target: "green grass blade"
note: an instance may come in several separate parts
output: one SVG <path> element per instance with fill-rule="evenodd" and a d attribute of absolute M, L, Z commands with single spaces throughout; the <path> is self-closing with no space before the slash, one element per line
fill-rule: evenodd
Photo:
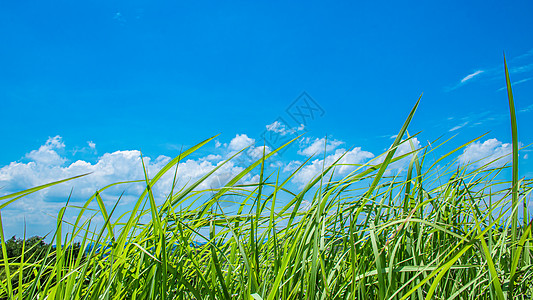
<path fill-rule="evenodd" d="M 504 54 L 504 63 L 506 84 L 509 104 L 511 125 L 512 141 L 512 204 L 513 210 L 511 227 L 512 225 L 511 234 L 511 261 L 514 261 L 516 256 L 516 243 L 518 219 L 518 212 L 514 209 L 518 204 L 518 141 L 517 126 L 515 108 L 509 75 L 509 74 Z M 514 291 L 514 278 L 511 276 L 509 286 L 509 295 L 512 299 Z"/>

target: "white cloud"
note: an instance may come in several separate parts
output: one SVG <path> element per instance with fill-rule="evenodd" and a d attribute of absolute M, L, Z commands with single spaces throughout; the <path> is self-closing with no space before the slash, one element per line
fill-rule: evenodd
<path fill-rule="evenodd" d="M 445 88 L 445 91 L 449 92 L 454 90 L 460 87 L 483 74 L 481 77 L 494 80 L 500 80 L 504 77 L 504 73 L 501 65 L 496 65 L 491 67 L 476 71 L 468 75 L 463 78 L 456 84 L 454 86 Z M 532 50 L 531 50 L 521 55 L 517 56 L 512 59 L 508 60 L 509 64 L 509 74 L 525 74 L 530 75 L 530 73 L 533 69 L 533 64 L 529 59 L 533 54 Z M 522 81 L 513 82 L 513 86 L 517 84 L 525 82 L 531 80 L 527 78 Z M 497 90 L 502 91 L 506 89 L 506 87 L 502 87 Z"/>
<path fill-rule="evenodd" d="M 398 146 L 393 156 L 395 158 L 406 154 L 414 151 L 421 148 L 419 140 L 415 137 L 410 139 L 410 141 L 405 141 Z M 387 170 L 387 174 L 395 170 L 400 170 L 406 167 L 409 163 L 413 155 L 411 154 L 395 162 L 388 165 Z M 385 159 L 386 155 L 383 155 L 372 162 L 372 164 L 376 165 L 382 163 Z M 411 145 L 412 142 L 412 147 Z"/>
<path fill-rule="evenodd" d="M 217 140 L 215 140 L 215 148 L 217 148 L 221 147 L 222 144 Z"/>
<path fill-rule="evenodd" d="M 461 78 L 461 83 L 465 83 L 466 81 L 470 80 L 476 76 L 484 72 L 483 70 L 478 70 L 473 73 L 466 76 L 462 79 Z"/>
<path fill-rule="evenodd" d="M 277 120 L 272 123 L 273 124 L 266 125 L 266 127 L 267 131 L 271 131 L 277 133 L 278 133 L 283 136 L 287 135 L 288 134 L 293 134 L 300 131 L 304 130 L 305 128 L 304 124 L 300 124 L 300 126 L 292 128 L 288 128 L 283 124 Z"/>
<path fill-rule="evenodd" d="M 344 154 L 338 163 L 339 165 L 335 171 L 337 175 L 344 175 L 357 168 L 352 164 L 360 164 L 369 159 L 375 157 L 372 153 L 362 150 L 359 146 L 347 152 L 345 149 L 337 149 L 334 154 L 328 155 L 324 160 L 317 159 L 311 162 L 311 164 L 305 166 L 294 176 L 293 181 L 298 184 L 304 185 L 320 173 L 323 169 L 331 165 Z M 294 162 L 293 166 L 295 166 L 297 162 Z"/>
<path fill-rule="evenodd" d="M 66 157 L 62 157 L 53 149 L 48 149 L 43 153 L 43 145 L 39 150 L 30 152 L 27 156 L 32 160 L 27 163 L 13 162 L 0 169 L 0 185 L 4 186 L 5 191 L 12 192 L 87 173 L 93 173 L 85 177 L 45 190 L 41 194 L 42 198 L 51 197 L 59 197 L 68 195 L 70 188 L 74 186 L 75 197 L 88 197 L 97 189 L 114 182 L 143 179 L 144 175 L 141 160 L 141 153 L 135 150 L 117 151 L 102 155 L 95 164 L 86 161 L 78 160 L 68 165 Z M 149 175 L 153 175 L 171 159 L 165 156 L 160 156 L 154 160 L 148 157 L 143 157 Z"/>
<path fill-rule="evenodd" d="M 270 162 L 270 167 L 273 168 L 280 168 L 284 167 L 284 163 L 283 162 L 278 160 L 279 161 L 275 161 L 271 163 Z"/>
<path fill-rule="evenodd" d="M 217 154 L 210 154 L 206 156 L 201 159 L 211 161 L 216 160 L 221 160 L 222 158 L 222 156 Z"/>
<path fill-rule="evenodd" d="M 34 234 L 43 235 L 54 228 L 55 218 L 60 207 L 64 206 L 72 189 L 71 202 L 84 201 L 98 189 L 112 183 L 128 180 L 136 180 L 144 178 L 139 151 L 119 151 L 104 154 L 95 164 L 80 160 L 70 163 L 53 149 L 45 148 L 52 143 L 47 143 L 38 150 L 32 151 L 33 155 L 26 155 L 35 159 L 28 162 L 12 162 L 8 165 L 0 168 L 0 193 L 4 195 L 63 179 L 91 172 L 92 174 L 48 188 L 24 197 L 12 203 L 2 210 L 2 216 L 5 220 L 7 231 L 19 232 L 24 220 L 28 226 L 28 230 Z M 102 195 L 104 202 L 111 206 L 116 202 L 120 195 L 124 191 L 118 215 L 124 212 L 127 204 L 135 200 L 143 189 L 143 184 L 130 184 L 116 186 L 105 191 Z M 151 176 L 168 161 L 168 157 L 162 156 L 154 160 L 145 156 L 144 161 Z M 54 157 L 53 160 L 43 158 L 43 148 L 46 149 L 46 157 Z M 76 214 L 77 209 L 68 209 L 67 214 Z"/>
<path fill-rule="evenodd" d="M 227 159 L 243 149 L 247 147 L 249 148 L 245 151 L 232 160 L 237 165 L 244 166 L 249 164 L 253 161 L 260 159 L 263 155 L 263 151 L 266 155 L 272 152 L 272 149 L 268 146 L 254 146 L 255 139 L 249 137 L 245 134 L 238 134 L 230 141 L 229 145 L 224 143 L 223 145 L 226 151 L 225 158 Z M 276 156 L 277 154 L 273 155 Z"/>
<path fill-rule="evenodd" d="M 228 149 L 232 151 L 239 151 L 255 143 L 255 141 L 253 138 L 249 138 L 246 134 L 237 134 L 236 137 L 231 140 L 228 146 Z"/>
<path fill-rule="evenodd" d="M 518 67 L 513 68 L 508 72 L 513 73 L 521 73 L 528 72 L 532 70 L 533 70 L 533 63 L 532 63 Z"/>
<path fill-rule="evenodd" d="M 268 146 L 254 146 L 255 139 L 249 137 L 245 134 L 238 134 L 230 141 L 229 145 L 225 143 L 223 145 L 225 149 L 220 149 L 223 151 L 225 150 L 225 158 L 227 159 L 248 146 L 248 149 L 233 159 L 233 163 L 235 163 L 235 165 L 246 166 L 259 159 L 263 156 L 263 151 L 266 155 L 272 152 L 272 149 Z M 275 153 L 274 156 L 278 156 Z"/>
<path fill-rule="evenodd" d="M 279 121 L 275 121 L 274 123 L 267 125 L 266 126 L 267 131 L 272 131 L 278 133 L 282 133 L 283 136 L 286 130 L 286 129 L 285 125 L 281 124 Z"/>
<path fill-rule="evenodd" d="M 26 153 L 26 158 L 30 159 L 37 163 L 43 164 L 54 165 L 60 165 L 65 162 L 64 158 L 60 157 L 56 150 L 62 150 L 65 146 L 60 136 L 56 136 L 54 137 L 49 137 L 45 144 L 41 146 L 38 150 L 34 150 L 27 154 Z"/>
<path fill-rule="evenodd" d="M 525 53 L 518 56 L 513 59 L 518 60 L 526 58 L 533 55 L 533 49 L 531 49 Z"/>
<path fill-rule="evenodd" d="M 93 141 L 88 141 L 87 143 L 89 147 L 89 148 L 94 149 L 95 149 L 96 145 Z"/>
<path fill-rule="evenodd" d="M 337 140 L 327 140 L 327 143 L 325 138 L 317 138 L 311 142 L 309 138 L 305 138 L 307 139 L 302 139 L 301 145 L 306 145 L 306 147 L 302 149 L 298 150 L 298 154 L 308 156 L 310 156 L 323 153 L 325 148 L 327 152 L 332 151 L 344 143 L 344 142 Z"/>
<path fill-rule="evenodd" d="M 503 143 L 494 138 L 493 139 L 489 139 L 482 143 L 479 141 L 473 143 L 466 147 L 462 154 L 460 155 L 459 160 L 459 164 L 467 164 L 472 163 L 472 167 L 480 167 L 496 159 L 501 158 L 491 164 L 491 167 L 499 167 L 503 165 L 511 160 L 511 157 L 507 154 L 510 154 L 512 150 L 511 144 L 507 143 Z"/>
<path fill-rule="evenodd" d="M 2 210 L 2 216 L 7 224 L 21 224 L 21 218 L 26 217 L 29 224 L 50 228 L 55 220 L 46 215 L 56 216 L 59 208 L 63 206 L 73 188 L 73 192 L 71 202 L 84 201 L 98 189 L 110 184 L 122 181 L 143 180 L 144 176 L 140 151 L 134 150 L 126 150 L 103 154 L 94 163 L 81 160 L 71 162 L 57 151 L 65 149 L 65 145 L 60 136 L 51 138 L 37 150 L 32 151 L 26 155 L 27 162 L 12 162 L 0 169 L 0 195 L 4 195 L 51 182 L 87 173 L 91 174 L 44 190 L 20 199 Z M 180 162 L 177 175 L 177 188 L 194 182 L 223 162 L 222 156 L 215 154 L 211 154 L 204 157 Z M 137 198 L 145 187 L 144 183 L 117 186 L 106 190 L 102 196 L 107 204 L 112 205 L 123 191 L 125 192 L 121 205 L 129 204 Z M 224 165 L 196 189 L 208 189 L 217 188 L 225 184 L 244 169 L 231 161 Z M 173 184 L 175 168 L 163 176 L 153 189 L 157 202 L 161 203 L 167 196 Z M 170 157 L 162 155 L 154 159 L 144 156 L 143 160 L 149 177 L 153 177 L 158 171 L 170 161 Z M 251 175 L 247 175 L 239 183 L 248 183 L 258 181 Z M 123 207 L 119 214 L 125 212 Z M 47 232 L 40 232 L 41 236 Z"/>
<path fill-rule="evenodd" d="M 469 121 L 465 122 L 456 126 L 455 126 L 448 131 L 451 132 L 452 132 L 462 128 L 468 124 L 470 122 L 467 122 Z"/>
<path fill-rule="evenodd" d="M 327 156 L 325 160 L 321 159 L 317 159 L 311 162 L 311 164 L 304 166 L 295 176 L 293 180 L 296 184 L 304 185 L 320 173 L 323 169 L 328 167 L 337 159 L 346 152 L 343 158 L 338 162 L 339 166 L 335 170 L 336 174 L 341 176 L 347 174 L 355 169 L 354 164 L 362 164 L 375 156 L 372 152 L 364 151 L 359 147 L 357 147 L 352 150 L 347 152 L 344 148 L 336 149 L 334 153 Z M 407 166 L 413 155 L 409 155 L 404 158 L 389 165 L 386 172 L 387 174 L 395 170 L 400 170 Z M 398 157 L 413 151 L 410 142 L 406 141 L 398 146 L 393 157 Z M 286 172 L 295 170 L 302 162 L 297 161 L 292 161 L 287 165 L 283 171 Z M 416 137 L 411 139 L 413 145 L 415 150 L 421 148 L 420 143 Z M 384 161 L 386 155 L 384 155 L 374 160 L 371 164 L 375 165 Z"/>
<path fill-rule="evenodd" d="M 523 109 L 522 108 L 519 112 L 523 113 L 526 112 L 533 111 L 533 104 L 532 104 L 528 106 Z"/>
<path fill-rule="evenodd" d="M 291 172 L 297 169 L 302 163 L 303 162 L 299 161 L 295 160 L 296 161 L 291 161 L 283 168 L 283 172 Z"/>
<path fill-rule="evenodd" d="M 123 181 L 140 180 L 144 179 L 144 172 L 142 166 L 140 150 L 126 150 L 106 153 L 93 164 L 87 161 L 79 160 L 69 164 L 58 165 L 40 161 L 31 161 L 27 163 L 13 162 L 0 169 L 0 186 L 4 186 L 4 194 L 87 173 L 92 173 L 87 176 L 46 190 L 39 196 L 43 198 L 68 196 L 71 187 L 74 187 L 74 198 L 86 198 L 93 194 L 96 190 L 108 184 Z M 195 160 L 191 159 L 184 161 L 179 164 L 178 174 L 179 186 L 195 181 L 223 162 L 220 155 L 209 155 Z M 199 188 L 206 188 L 219 187 L 216 180 L 224 184 L 244 169 L 230 161 L 215 172 L 213 177 L 204 182 Z M 153 176 L 170 161 L 170 157 L 162 155 L 154 159 L 147 157 L 142 157 L 149 177 Z M 169 192 L 172 185 L 174 170 L 170 170 L 157 184 L 160 197 Z M 135 194 L 141 192 L 144 188 L 143 184 L 129 186 L 126 194 Z M 218 176 L 217 180 L 212 179 Z"/>
<path fill-rule="evenodd" d="M 524 159 L 528 159 L 529 155 L 530 154 L 526 154 L 523 156 Z"/>
<path fill-rule="evenodd" d="M 513 87 L 517 85 L 522 83 L 527 82 L 533 79 L 531 76 L 530 78 L 526 78 L 515 82 L 511 82 L 511 83 Z M 498 91 L 502 91 L 507 89 L 507 87 L 505 86 L 500 88 L 499 87 Z"/>
<path fill-rule="evenodd" d="M 258 147 L 251 147 L 248 151 L 248 153 L 251 158 L 256 160 L 261 158 L 262 156 L 263 158 L 263 151 L 265 155 L 269 154 L 271 151 L 271 149 L 267 146 L 260 146 Z"/>

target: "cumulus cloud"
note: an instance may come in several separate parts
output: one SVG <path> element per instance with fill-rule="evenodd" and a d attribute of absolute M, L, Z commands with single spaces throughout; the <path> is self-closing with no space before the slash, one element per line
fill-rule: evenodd
<path fill-rule="evenodd" d="M 394 158 L 401 156 L 419 149 L 421 148 L 420 141 L 415 137 L 410 139 L 410 141 L 404 141 L 397 147 L 393 157 Z M 386 173 L 389 173 L 396 170 L 401 170 L 407 166 L 412 158 L 413 153 L 395 162 L 388 165 Z M 382 163 L 385 159 L 386 155 L 382 155 L 371 163 L 375 165 Z"/>
<path fill-rule="evenodd" d="M 208 156 L 202 158 L 202 159 L 211 161 L 216 160 L 221 160 L 222 158 L 222 156 L 217 154 L 211 154 L 207 155 Z"/>
<path fill-rule="evenodd" d="M 335 169 L 336 174 L 340 176 L 345 175 L 354 170 L 358 164 L 362 164 L 375 157 L 373 153 L 361 149 L 361 147 L 356 147 L 349 151 L 342 148 L 337 149 L 331 154 L 324 159 L 317 159 L 313 161 L 308 165 L 304 166 L 295 176 L 293 180 L 296 184 L 304 185 L 320 173 L 323 169 L 331 165 L 344 154 L 338 163 L 339 166 Z M 389 173 L 395 170 L 400 170 L 406 167 L 413 155 L 409 155 L 404 158 L 389 165 L 386 172 Z M 404 155 L 413 151 L 410 142 L 406 141 L 398 146 L 393 157 L 398 157 Z M 299 161 L 291 161 L 282 171 L 289 172 L 294 170 L 302 163 Z M 372 166 L 384 162 L 385 154 L 371 162 Z M 416 137 L 411 139 L 413 145 L 415 150 L 421 148 L 420 143 Z M 343 142 L 336 141 L 332 141 L 332 148 L 338 147 Z M 324 143 L 323 138 L 319 143 L 323 149 Z M 308 149 L 307 154 L 311 151 L 310 147 L 317 141 L 315 140 Z"/>
<path fill-rule="evenodd" d="M 0 185 L 4 187 L 4 193 L 11 192 L 36 186 L 86 173 L 91 174 L 58 188 L 47 189 L 42 195 L 45 199 L 50 196 L 61 196 L 68 195 L 70 188 L 74 187 L 76 197 L 86 198 L 93 194 L 97 189 L 114 182 L 140 180 L 144 179 L 143 161 L 149 177 L 153 176 L 172 159 L 167 156 L 161 155 L 154 159 L 144 156 L 141 162 L 141 152 L 136 150 L 125 150 L 106 153 L 99 157 L 96 163 L 79 160 L 67 164 L 67 159 L 56 152 L 56 148 L 63 148 L 64 146 L 59 136 L 50 139 L 37 150 L 32 151 L 26 156 L 31 159 L 28 163 L 14 162 L 0 169 Z M 204 157 L 184 161 L 179 164 L 178 179 L 182 186 L 199 178 L 223 162 L 221 155 L 211 154 Z M 217 180 L 224 183 L 244 169 L 230 161 L 214 174 Z M 168 192 L 172 184 L 173 172 L 171 171 L 158 182 L 160 190 L 163 194 Z M 135 193 L 142 191 L 145 187 L 141 183 L 138 187 L 127 191 Z M 264 147 L 255 147 L 253 155 L 262 155 Z M 211 188 L 217 184 L 207 181 L 199 188 Z M 271 151 L 266 147 L 265 152 Z"/>
<path fill-rule="evenodd" d="M 500 167 L 511 160 L 511 156 L 509 155 L 512 151 L 512 146 L 508 143 L 504 143 L 494 138 L 486 140 L 482 143 L 479 141 L 471 144 L 465 148 L 459 159 L 459 163 L 464 165 L 467 164 L 472 164 L 471 167 L 480 167 L 490 163 L 490 167 Z"/>
<path fill-rule="evenodd" d="M 295 160 L 294 161 L 290 161 L 287 165 L 285 165 L 282 171 L 285 172 L 291 172 L 297 169 L 302 163 L 301 161 Z"/>
<path fill-rule="evenodd" d="M 65 145 L 60 137 L 56 136 L 48 139 L 44 145 L 28 153 L 22 161 L 14 161 L 0 169 L 0 195 L 5 195 L 40 185 L 86 173 L 91 173 L 84 177 L 55 186 L 23 198 L 11 204 L 2 211 L 2 216 L 8 218 L 5 222 L 11 224 L 21 223 L 22 218 L 26 217 L 29 224 L 53 224 L 54 220 L 47 215 L 55 216 L 59 208 L 64 205 L 72 189 L 72 202 L 85 201 L 98 189 L 112 183 L 144 179 L 143 161 L 149 177 L 153 176 L 172 159 L 167 156 L 161 155 L 154 159 L 146 156 L 141 157 L 141 152 L 136 150 L 122 150 L 103 154 L 94 162 L 79 160 L 73 162 L 63 155 Z M 192 183 L 224 162 L 221 155 L 211 154 L 197 159 L 190 159 L 180 162 L 177 175 L 177 189 Z M 103 195 L 105 202 L 110 205 L 114 204 L 123 191 L 124 195 L 121 202 L 123 208 L 121 214 L 126 209 L 124 205 L 136 200 L 145 187 L 145 183 L 137 183 L 117 186 L 106 190 Z M 196 189 L 213 189 L 224 185 L 244 169 L 231 161 L 224 165 L 205 181 Z M 163 176 L 153 189 L 154 195 L 158 203 L 162 203 L 172 188 L 175 168 Z M 247 183 L 256 182 L 257 178 L 251 175 L 246 175 L 239 183 Z"/>
<path fill-rule="evenodd" d="M 281 161 L 278 160 L 278 161 L 271 162 L 269 166 L 272 168 L 281 168 L 285 166 L 285 164 Z"/>
<path fill-rule="evenodd" d="M 245 134 L 237 134 L 230 142 L 229 144 L 224 144 L 224 148 L 220 151 L 226 151 L 226 158 L 229 158 L 238 152 L 242 150 L 247 147 L 246 151 L 240 154 L 235 158 L 233 160 L 236 165 L 244 166 L 248 166 L 251 162 L 259 159 L 263 156 L 263 152 L 266 155 L 272 152 L 272 149 L 268 146 L 254 146 L 255 139 L 249 137 Z M 277 154 L 273 155 L 276 156 Z"/>
<path fill-rule="evenodd" d="M 70 162 L 56 151 L 64 147 L 62 143 L 52 143 L 48 142 L 37 150 L 32 151 L 26 156 L 27 162 L 12 162 L 8 165 L 0 168 L 0 193 L 4 195 L 63 179 L 87 173 L 92 173 L 87 176 L 50 187 L 39 192 L 28 195 L 12 203 L 2 210 L 2 214 L 9 231 L 21 232 L 17 228 L 24 220 L 28 225 L 28 229 L 35 234 L 42 235 L 53 229 L 54 219 L 60 207 L 64 206 L 72 190 L 71 202 L 84 201 L 98 189 L 115 182 L 130 180 L 136 180 L 144 178 L 139 151 L 118 151 L 105 154 L 95 163 L 79 160 Z M 106 205 L 113 205 L 124 190 L 125 194 L 120 203 L 125 204 L 130 203 L 139 195 L 143 188 L 143 184 L 129 184 L 115 187 L 107 190 L 102 196 Z M 154 160 L 147 157 L 144 160 L 150 174 L 153 174 L 168 161 L 168 157 L 162 156 Z M 67 210 L 75 214 L 74 209 Z"/>
<path fill-rule="evenodd" d="M 325 149 L 327 152 L 332 151 L 344 143 L 344 142 L 337 140 L 326 140 L 326 138 L 317 138 L 312 141 L 308 138 L 302 140 L 301 145 L 306 146 L 302 149 L 298 150 L 298 154 L 308 156 L 308 157 L 314 155 L 323 153 Z"/>
<path fill-rule="evenodd" d="M 239 151 L 255 143 L 255 139 L 251 138 L 250 138 L 245 134 L 237 134 L 230 142 L 228 146 L 229 151 Z"/>
<path fill-rule="evenodd" d="M 65 159 L 60 156 L 56 151 L 63 149 L 65 146 L 60 136 L 53 137 L 49 137 L 45 144 L 41 146 L 38 150 L 34 150 L 27 154 L 26 153 L 26 158 L 34 161 L 39 164 L 56 165 L 60 165 L 65 162 Z"/>
<path fill-rule="evenodd" d="M 356 168 L 353 164 L 360 164 L 375 156 L 370 152 L 361 150 L 360 146 L 348 151 L 341 149 L 336 149 L 334 153 L 329 155 L 324 159 L 317 159 L 311 162 L 311 164 L 304 166 L 295 176 L 292 181 L 298 184 L 304 185 L 320 173 L 323 169 L 330 166 L 343 155 L 345 155 L 338 161 L 339 167 L 336 168 L 336 174 L 341 175 L 345 175 Z M 291 167 L 298 166 L 297 162 L 295 160 Z M 291 165 L 290 163 L 287 167 Z"/>
<path fill-rule="evenodd" d="M 76 197 L 88 197 L 97 189 L 114 182 L 144 179 L 144 174 L 141 161 L 141 153 L 135 150 L 119 151 L 103 154 L 95 164 L 82 160 L 78 160 L 69 164 L 66 158 L 59 155 L 55 149 L 47 148 L 48 142 L 37 150 L 31 151 L 26 157 L 30 159 L 28 163 L 14 162 L 0 169 L 0 184 L 4 186 L 4 191 L 16 191 L 87 173 L 92 173 L 83 178 L 59 186 L 44 190 L 41 196 L 44 198 L 68 195 L 70 188 L 74 187 Z M 154 160 L 148 157 L 143 158 L 149 174 L 153 174 L 171 159 L 165 156 L 160 156 Z"/>
<path fill-rule="evenodd" d="M 263 153 L 266 155 L 270 153 L 271 151 L 270 147 L 266 146 L 261 146 L 257 147 L 251 147 L 248 151 L 248 153 L 251 158 L 256 160 L 262 157 L 263 157 Z"/>
<path fill-rule="evenodd" d="M 89 148 L 94 149 L 96 148 L 96 144 L 92 141 L 88 141 L 87 143 L 89 147 Z"/>

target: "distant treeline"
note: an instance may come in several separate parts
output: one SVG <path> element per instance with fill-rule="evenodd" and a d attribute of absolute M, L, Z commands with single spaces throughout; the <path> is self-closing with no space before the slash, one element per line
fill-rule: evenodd
<path fill-rule="evenodd" d="M 9 269 L 12 280 L 11 280 L 13 287 L 18 287 L 20 280 L 19 268 L 16 265 L 24 264 L 22 275 L 22 284 L 29 282 L 35 279 L 36 276 L 35 271 L 40 269 L 34 264 L 40 264 L 46 256 L 49 263 L 53 264 L 55 260 L 55 256 L 53 254 L 55 250 L 55 245 L 49 244 L 45 242 L 43 237 L 38 236 L 34 236 L 25 240 L 14 236 L 5 242 L 5 250 L 0 248 L 1 249 L 0 254 L 2 259 L 0 265 L 0 281 L 7 280 L 6 271 L 4 265 L 5 257 L 10 265 Z M 81 248 L 81 244 L 79 242 L 72 245 L 66 253 L 68 257 L 76 258 Z M 48 277 L 46 275 L 41 280 Z"/>

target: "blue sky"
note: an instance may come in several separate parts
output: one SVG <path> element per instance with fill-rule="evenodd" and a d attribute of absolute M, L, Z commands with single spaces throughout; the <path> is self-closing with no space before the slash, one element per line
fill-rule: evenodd
<path fill-rule="evenodd" d="M 507 56 L 518 114 L 519 140 L 525 145 L 533 142 L 533 41 L 531 37 L 533 2 L 525 1 L 370 2 L 240 2 L 224 3 L 200 1 L 191 2 L 159 1 L 138 1 L 13 1 L 0 3 L 0 96 L 2 108 L 0 150 L 0 185 L 5 193 L 87 170 L 95 172 L 94 177 L 73 187 L 83 196 L 107 181 L 134 177 L 137 171 L 122 168 L 119 162 L 139 165 L 137 149 L 151 159 L 153 171 L 180 151 L 216 134 L 220 136 L 195 156 L 189 167 L 191 173 L 208 169 L 241 146 L 255 141 L 258 152 L 263 132 L 286 132 L 286 137 L 305 132 L 306 140 L 296 144 L 275 160 L 281 169 L 297 161 L 303 161 L 328 135 L 331 158 L 340 150 L 360 149 L 351 153 L 353 160 L 363 162 L 385 150 L 419 96 L 424 93 L 409 132 L 423 131 L 416 139 L 423 146 L 440 136 L 448 137 L 458 134 L 450 144 L 450 149 L 489 131 L 467 154 L 479 158 L 507 153 L 510 140 L 508 108 L 503 71 L 503 51 Z M 37 235 L 40 224 L 50 224 L 51 217 L 32 218 L 44 212 L 53 215 L 69 187 L 22 202 L 2 214 L 9 231 L 20 235 L 22 215 L 34 220 L 27 226 Z M 290 111 L 304 90 L 319 108 L 303 127 Z M 527 151 L 521 152 L 521 176 L 533 176 L 533 165 Z M 276 120 L 285 122 L 285 128 L 275 125 Z"/>

